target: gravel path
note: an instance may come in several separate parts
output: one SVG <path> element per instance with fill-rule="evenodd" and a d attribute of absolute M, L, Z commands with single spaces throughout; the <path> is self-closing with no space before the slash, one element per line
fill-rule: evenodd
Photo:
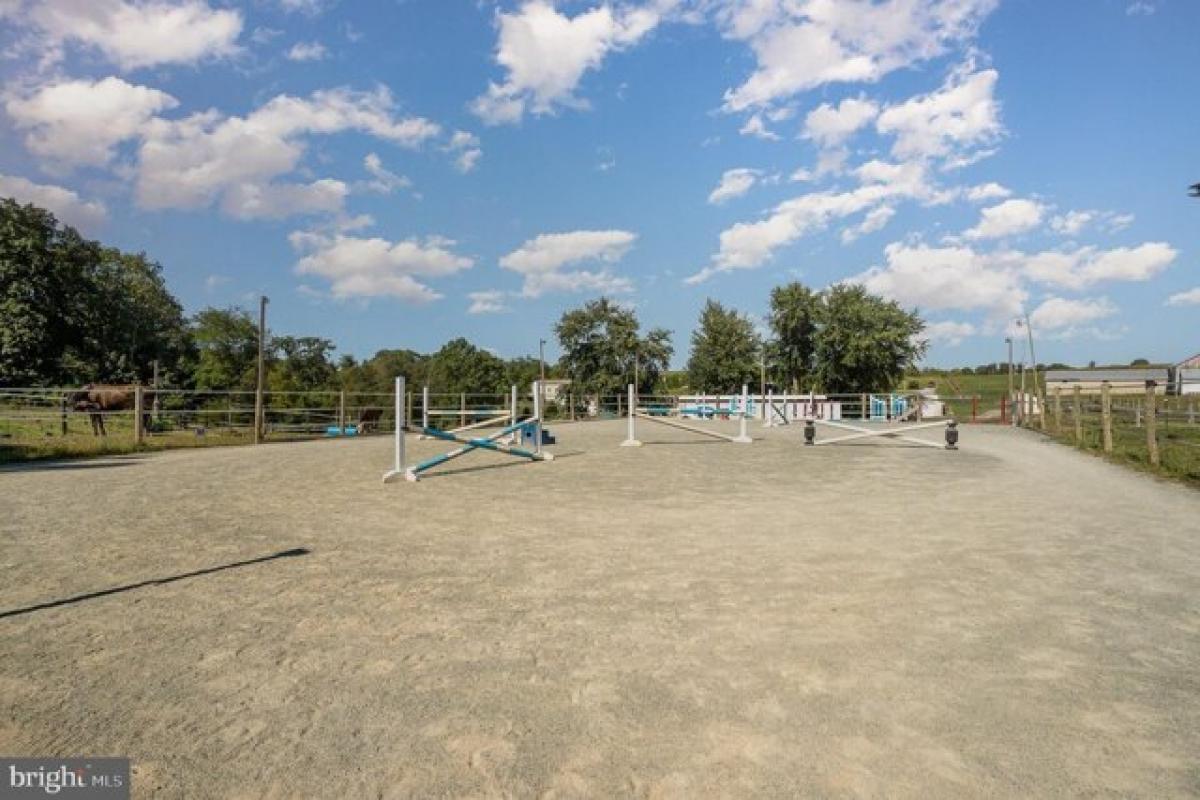
<path fill-rule="evenodd" d="M 391 445 L 384 438 L 177 452 L 0 470 L 0 753 L 131 756 L 137 797 L 752 797 L 1177 796 L 1200 793 L 1200 493 L 1126 471 L 1028 433 L 965 425 L 960 452 L 868 443 L 803 449 L 799 429 L 753 429 L 753 446 L 700 442 L 685 433 L 643 425 L 644 448 L 618 448 L 625 426 L 613 422 L 555 426 L 557 460 L 539 465 L 474 453 L 419 484 L 380 485 Z M 413 438 L 408 445 L 416 458 L 445 448 Z"/>

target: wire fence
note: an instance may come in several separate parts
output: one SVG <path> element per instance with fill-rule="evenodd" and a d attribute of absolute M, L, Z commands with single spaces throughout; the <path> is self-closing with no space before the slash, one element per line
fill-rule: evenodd
<path fill-rule="evenodd" d="M 1043 404 L 1027 403 L 1019 418 L 1022 425 L 1045 432 L 1067 444 L 1098 453 L 1117 461 L 1194 483 L 1200 483 L 1200 381 L 1189 380 L 1166 384 L 1151 382 L 1102 382 L 1098 385 L 1051 386 Z"/>

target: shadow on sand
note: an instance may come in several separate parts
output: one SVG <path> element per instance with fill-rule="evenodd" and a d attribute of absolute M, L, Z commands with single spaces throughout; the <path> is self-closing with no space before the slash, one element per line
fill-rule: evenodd
<path fill-rule="evenodd" d="M 224 571 L 264 563 L 278 559 L 308 555 L 312 552 L 307 548 L 300 547 L 282 551 L 265 556 L 224 564 L 161 578 L 151 579 L 134 583 L 96 591 L 16 609 L 0 612 L 0 619 L 24 615 L 38 611 L 69 605 L 148 587 L 162 585 Z"/>

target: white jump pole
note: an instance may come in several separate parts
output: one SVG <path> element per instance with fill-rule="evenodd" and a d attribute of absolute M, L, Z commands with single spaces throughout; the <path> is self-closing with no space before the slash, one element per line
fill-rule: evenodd
<path fill-rule="evenodd" d="M 533 383 L 533 397 L 535 424 L 534 430 L 535 436 L 535 445 L 534 452 L 540 455 L 542 452 L 542 398 L 541 396 L 542 388 L 540 380 Z"/>
<path fill-rule="evenodd" d="M 621 443 L 621 447 L 638 447 L 643 444 L 636 437 L 635 427 L 636 407 L 636 389 L 634 383 L 628 384 L 628 430 L 627 439 Z"/>
<path fill-rule="evenodd" d="M 739 434 L 733 441 L 739 443 L 751 443 L 752 439 L 747 435 L 747 421 L 749 405 L 748 385 L 743 383 L 739 430 Z"/>
<path fill-rule="evenodd" d="M 510 400 L 511 418 L 510 425 L 516 425 L 518 421 L 518 388 L 516 384 L 510 386 Z M 509 439 L 510 443 L 515 444 L 518 442 L 519 432 L 515 430 Z"/>
<path fill-rule="evenodd" d="M 405 476 L 405 395 L 406 380 L 402 375 L 395 378 L 395 422 L 394 445 L 394 460 L 393 469 L 383 475 L 383 483 L 387 483 Z"/>

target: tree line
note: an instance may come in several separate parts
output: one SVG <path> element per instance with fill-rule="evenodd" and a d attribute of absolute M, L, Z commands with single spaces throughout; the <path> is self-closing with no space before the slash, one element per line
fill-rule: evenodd
<path fill-rule="evenodd" d="M 257 375 L 258 329 L 252 313 L 240 308 L 205 308 L 189 317 L 165 284 L 161 267 L 144 253 L 128 253 L 85 239 L 41 208 L 0 199 L 0 386 L 70 386 L 88 383 L 150 383 L 156 371 L 161 386 L 201 390 L 254 390 Z M 658 326 L 644 331 L 634 309 L 604 296 L 564 313 L 553 328 L 563 355 L 546 374 L 571 380 L 576 394 L 616 394 L 635 381 L 642 393 L 685 391 L 731 392 L 764 379 L 779 390 L 857 392 L 894 386 L 925 352 L 920 315 L 851 285 L 835 285 L 821 292 L 794 282 L 772 290 L 764 330 L 759 330 L 750 317 L 711 299 L 706 302 L 692 336 L 686 371 L 671 372 L 672 332 Z M 322 337 L 268 334 L 265 341 L 266 387 L 269 391 L 315 391 L 388 392 L 395 375 L 405 375 L 412 385 L 427 385 L 439 392 L 504 392 L 510 384 L 527 385 L 539 376 L 542 364 L 534 357 L 504 359 L 459 337 L 426 355 L 409 349 L 384 349 L 364 361 L 336 353 L 336 344 Z"/>

